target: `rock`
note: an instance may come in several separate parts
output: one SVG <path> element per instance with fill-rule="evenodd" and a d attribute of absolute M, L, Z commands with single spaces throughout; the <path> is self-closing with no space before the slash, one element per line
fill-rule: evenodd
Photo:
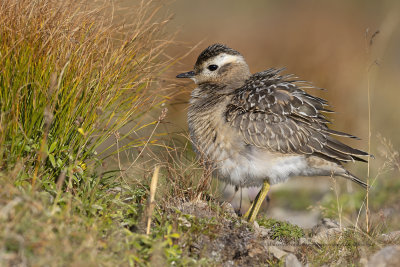
<path fill-rule="evenodd" d="M 362 266 L 367 266 L 368 264 L 368 259 L 364 258 L 366 257 L 361 257 L 359 261 L 359 265 Z"/>
<path fill-rule="evenodd" d="M 180 217 L 179 216 L 178 221 L 181 226 L 185 226 L 185 227 L 189 228 L 191 227 L 191 223 L 185 218 L 184 217 Z"/>
<path fill-rule="evenodd" d="M 271 230 L 263 227 L 259 225 L 256 221 L 254 221 L 253 226 L 254 232 L 255 230 L 256 235 L 262 238 L 268 237 Z"/>
<path fill-rule="evenodd" d="M 232 260 L 228 260 L 230 261 L 226 261 L 223 265 L 225 267 L 232 267 L 236 266 L 234 261 Z"/>
<path fill-rule="evenodd" d="M 258 230 L 260 227 L 257 221 L 254 221 L 253 224 L 254 230 Z"/>
<path fill-rule="evenodd" d="M 319 234 L 320 232 L 325 231 L 328 229 L 336 228 L 340 228 L 340 226 L 338 222 L 332 219 L 326 218 L 322 218 L 320 222 L 312 228 L 312 234 L 315 235 Z"/>
<path fill-rule="evenodd" d="M 288 267 L 302 267 L 302 265 L 295 255 L 290 253 L 291 254 L 288 254 L 285 258 L 285 265 L 283 266 Z"/>
<path fill-rule="evenodd" d="M 193 201 L 180 203 L 176 206 L 181 212 L 185 214 L 189 214 L 195 216 L 199 218 L 210 218 L 214 216 L 215 215 L 212 211 L 207 202 L 200 200 L 197 200 Z"/>
<path fill-rule="evenodd" d="M 248 256 L 251 257 L 255 257 L 264 253 L 265 252 L 265 248 L 261 245 L 253 242 L 250 242 L 247 246 L 246 244 L 246 248 L 248 252 Z"/>
<path fill-rule="evenodd" d="M 282 249 L 282 250 L 289 253 L 293 253 L 296 252 L 297 248 L 298 247 L 287 245 L 280 248 Z"/>
<path fill-rule="evenodd" d="M 268 252 L 272 254 L 275 258 L 279 259 L 283 258 L 283 257 L 288 255 L 289 254 L 275 246 L 268 246 Z"/>
<path fill-rule="evenodd" d="M 313 236 L 311 240 L 313 243 L 322 244 L 330 243 L 331 242 L 335 240 L 342 232 L 343 231 L 339 228 L 330 228 L 332 229 L 328 229 L 320 231 L 317 235 Z"/>
<path fill-rule="evenodd" d="M 372 255 L 369 261 L 367 266 L 370 267 L 392 267 L 399 266 L 400 260 L 400 246 L 396 245 L 398 246 L 389 246 L 384 248 Z"/>
<path fill-rule="evenodd" d="M 315 226 L 312 228 L 312 232 L 313 236 L 311 240 L 314 243 L 320 243 L 318 244 L 328 243 L 336 238 L 342 232 L 343 228 L 340 228 L 340 225 L 334 220 L 327 218 L 323 218 L 320 223 Z"/>
<path fill-rule="evenodd" d="M 232 218 L 236 218 L 238 217 L 231 203 L 227 202 L 223 202 L 221 206 L 222 209 L 225 213 L 229 214 Z"/>
<path fill-rule="evenodd" d="M 302 237 L 299 239 L 299 244 L 302 245 L 310 245 L 312 244 L 308 238 Z"/>
<path fill-rule="evenodd" d="M 395 232 L 391 232 L 387 234 L 382 234 L 380 237 L 380 239 L 384 242 L 390 243 L 391 242 L 399 241 L 400 239 L 400 231 L 393 231 Z"/>

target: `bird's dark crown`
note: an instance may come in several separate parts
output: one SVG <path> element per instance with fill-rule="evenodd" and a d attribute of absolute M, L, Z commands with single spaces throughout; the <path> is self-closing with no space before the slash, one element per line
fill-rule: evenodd
<path fill-rule="evenodd" d="M 195 65 L 198 66 L 199 66 L 209 59 L 214 57 L 222 53 L 233 55 L 241 55 L 239 52 L 222 44 L 217 44 L 219 43 L 211 45 L 204 50 L 202 51 L 197 60 Z"/>

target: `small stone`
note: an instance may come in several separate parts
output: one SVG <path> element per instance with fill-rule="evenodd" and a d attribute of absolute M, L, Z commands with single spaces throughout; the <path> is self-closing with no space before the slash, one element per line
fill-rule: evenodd
<path fill-rule="evenodd" d="M 221 207 L 224 212 L 228 214 L 234 218 L 237 218 L 238 217 L 231 203 L 227 202 L 223 202 L 225 203 L 222 203 Z"/>
<path fill-rule="evenodd" d="M 256 222 L 258 221 L 254 221 L 253 224 L 253 226 L 255 230 L 259 230 L 260 227 L 258 223 Z"/>
<path fill-rule="evenodd" d="M 323 218 L 320 222 L 312 228 L 312 232 L 313 236 L 311 240 L 311 242 L 319 244 L 324 244 L 328 243 L 333 240 L 341 233 L 344 228 L 340 228 L 340 224 L 334 220 L 332 219 L 327 218 Z"/>
<path fill-rule="evenodd" d="M 392 242 L 399 241 L 400 239 L 400 231 L 393 231 L 395 232 L 391 232 L 387 234 L 382 234 L 380 237 L 380 239 L 384 242 L 389 242 L 387 243 Z"/>
<path fill-rule="evenodd" d="M 250 257 L 254 257 L 261 254 L 265 252 L 264 248 L 262 246 L 254 244 L 255 243 L 250 243 L 250 244 L 246 246 L 246 248 L 248 251 L 249 258 Z"/>
<path fill-rule="evenodd" d="M 222 265 L 225 267 L 231 267 L 236 266 L 234 261 L 233 260 L 229 260 L 227 261 Z"/>
<path fill-rule="evenodd" d="M 270 252 L 275 258 L 280 259 L 285 256 L 289 254 L 275 246 L 269 246 L 268 248 L 268 252 Z"/>
<path fill-rule="evenodd" d="M 295 252 L 297 248 L 294 246 L 287 245 L 280 248 L 286 252 L 293 253 Z"/>
<path fill-rule="evenodd" d="M 290 253 L 291 254 L 288 254 L 285 258 L 285 265 L 283 266 L 288 267 L 302 267 L 302 265 L 295 255 Z"/>
<path fill-rule="evenodd" d="M 330 242 L 337 238 L 337 236 L 341 234 L 342 230 L 339 228 L 330 228 L 332 229 L 327 229 L 319 231 L 320 232 L 316 235 L 312 237 L 311 241 L 314 243 L 321 244 L 325 244 Z"/>
<path fill-rule="evenodd" d="M 304 237 L 301 237 L 299 240 L 299 244 L 302 245 L 311 245 L 311 243 L 309 239 Z"/>
<path fill-rule="evenodd" d="M 189 214 L 195 216 L 199 218 L 210 218 L 216 215 L 213 213 L 206 201 L 199 200 L 195 200 L 195 201 L 184 202 L 177 205 L 177 207 L 181 212 L 185 214 Z"/>
<path fill-rule="evenodd" d="M 265 227 L 259 226 L 259 224 L 255 221 L 254 220 L 253 228 L 257 236 L 258 235 L 260 237 L 265 238 L 263 237 L 268 237 L 269 233 L 271 229 L 263 228 Z"/>
<path fill-rule="evenodd" d="M 219 258 L 219 254 L 215 251 L 212 251 L 211 254 L 212 258 L 215 258 L 213 259 Z"/>
<path fill-rule="evenodd" d="M 375 253 L 375 254 L 371 256 L 370 261 L 369 259 L 367 267 L 394 267 L 399 266 L 400 258 L 400 246 L 388 246 Z"/>
<path fill-rule="evenodd" d="M 312 228 L 312 234 L 315 235 L 319 234 L 320 232 L 325 231 L 328 229 L 336 228 L 340 228 L 340 226 L 338 222 L 332 219 L 326 218 L 322 218 L 320 222 Z"/>
<path fill-rule="evenodd" d="M 185 227 L 189 228 L 191 227 L 191 223 L 185 218 L 183 217 L 179 217 L 178 219 L 179 223 L 181 226 L 185 226 Z"/>
<path fill-rule="evenodd" d="M 364 257 L 361 257 L 359 261 L 359 265 L 362 266 L 367 266 L 368 262 L 368 259 Z"/>

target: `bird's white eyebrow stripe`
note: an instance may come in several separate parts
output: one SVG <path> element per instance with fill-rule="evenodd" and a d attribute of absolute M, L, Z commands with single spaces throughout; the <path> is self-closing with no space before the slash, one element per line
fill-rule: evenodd
<path fill-rule="evenodd" d="M 243 57 L 238 55 L 232 55 L 224 53 L 221 54 L 205 62 L 206 65 L 213 64 L 215 64 L 219 66 L 225 65 L 225 64 L 237 61 L 244 61 Z"/>

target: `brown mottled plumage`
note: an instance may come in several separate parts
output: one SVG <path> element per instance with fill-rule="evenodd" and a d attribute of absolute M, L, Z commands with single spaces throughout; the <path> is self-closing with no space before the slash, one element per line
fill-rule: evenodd
<path fill-rule="evenodd" d="M 266 182 L 273 184 L 284 181 L 293 176 L 343 176 L 365 187 L 365 183 L 350 173 L 342 166 L 342 162 L 355 161 L 366 161 L 359 156 L 367 156 L 367 153 L 344 144 L 332 136 L 356 138 L 352 135 L 329 129 L 327 125 L 330 121 L 322 114 L 331 111 L 326 109 L 327 101 L 307 93 L 302 89 L 312 86 L 304 81 L 298 80 L 291 75 L 280 75 L 281 69 L 271 69 L 251 75 L 248 66 L 240 53 L 221 44 L 216 44 L 207 48 L 200 54 L 193 71 L 180 74 L 177 78 L 192 78 L 198 86 L 193 90 L 188 113 L 188 123 L 192 141 L 198 154 L 213 164 L 219 178 L 231 184 L 242 187 L 259 186 Z"/>
<path fill-rule="evenodd" d="M 357 157 L 367 155 L 365 152 L 350 147 L 329 136 L 334 135 L 356 138 L 351 135 L 331 130 L 325 125 L 329 122 L 321 112 L 328 112 L 325 108 L 327 101 L 323 99 L 309 95 L 301 89 L 301 84 L 295 80 L 290 79 L 291 75 L 283 76 L 279 75 L 280 70 L 270 69 L 270 70 L 252 75 L 246 82 L 244 86 L 236 90 L 232 99 L 226 110 L 226 118 L 230 125 L 240 131 L 246 143 L 282 153 L 298 153 L 310 155 L 319 153 L 333 160 L 344 161 L 364 160 Z"/>

